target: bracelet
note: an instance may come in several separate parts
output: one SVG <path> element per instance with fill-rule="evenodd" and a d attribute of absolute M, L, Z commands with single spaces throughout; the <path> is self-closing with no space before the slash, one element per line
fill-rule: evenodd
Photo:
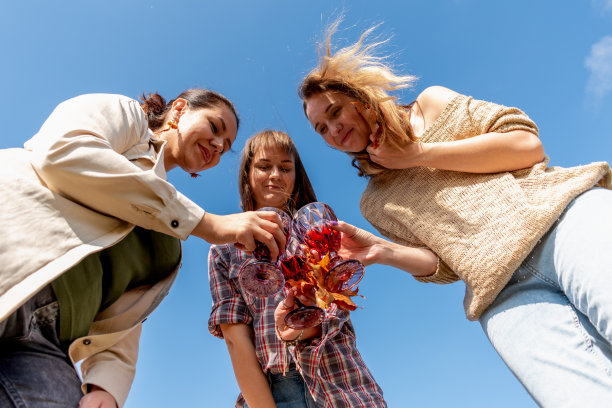
<path fill-rule="evenodd" d="M 295 346 L 299 343 L 304 331 L 303 329 L 296 338 L 292 340 L 286 340 L 282 338 L 278 328 L 279 327 L 275 327 L 277 337 L 284 345 L 288 347 L 291 346 Z"/>
<path fill-rule="evenodd" d="M 284 310 L 288 310 L 293 309 L 295 305 L 290 306 L 292 307 L 287 306 L 285 302 L 284 301 L 283 299 L 280 303 L 280 307 Z"/>

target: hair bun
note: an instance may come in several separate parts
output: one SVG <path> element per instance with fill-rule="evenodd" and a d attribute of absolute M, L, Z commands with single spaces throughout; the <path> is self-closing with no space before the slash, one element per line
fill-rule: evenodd
<path fill-rule="evenodd" d="M 162 96 L 157 93 L 149 93 L 148 97 L 144 92 L 143 94 L 139 99 L 142 101 L 141 106 L 143 110 L 148 116 L 152 115 L 156 116 L 162 114 L 166 109 L 166 101 Z"/>

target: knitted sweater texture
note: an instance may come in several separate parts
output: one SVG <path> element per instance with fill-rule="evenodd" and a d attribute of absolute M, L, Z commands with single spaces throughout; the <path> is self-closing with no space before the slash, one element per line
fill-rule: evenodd
<path fill-rule="evenodd" d="M 611 172 L 608 163 L 598 162 L 570 168 L 548 167 L 548 157 L 528 169 L 490 174 L 479 174 L 441 170 L 423 167 L 386 171 L 372 177 L 362 195 L 360 203 L 362 214 L 380 233 L 391 240 L 404 245 L 431 248 L 439 257 L 438 268 L 433 275 L 416 278 L 423 282 L 446 283 L 462 280 L 466 286 L 464 305 L 467 318 L 475 321 L 493 301 L 507 283 L 514 272 L 575 197 L 596 185 L 610 188 Z M 454 141 L 492 132 L 505 132 L 521 129 L 537 134 L 538 130 L 534 122 L 520 110 L 459 95 L 449 103 L 434 123 L 426 129 L 419 141 L 426 143 Z"/>

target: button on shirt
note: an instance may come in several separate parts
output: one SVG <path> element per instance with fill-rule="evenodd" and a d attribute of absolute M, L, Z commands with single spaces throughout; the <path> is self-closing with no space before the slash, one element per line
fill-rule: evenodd
<path fill-rule="evenodd" d="M 322 337 L 301 341 L 298 346 L 289 348 L 290 353 L 318 407 L 348 408 L 359 407 L 386 407 L 382 392 L 362 358 L 356 347 L 354 330 L 348 314 L 333 306 L 326 311 L 322 327 Z M 238 280 L 238 274 L 242 265 L 250 259 L 249 255 L 230 244 L 211 247 L 209 255 L 209 279 L 213 305 L 208 324 L 209 330 L 213 335 L 223 338 L 219 325 L 242 323 L 252 326 L 255 334 L 255 344 L 256 354 L 263 371 L 275 374 L 283 372 L 283 343 L 277 339 L 275 332 L 274 311 L 278 303 L 286 297 L 281 293 L 265 298 L 256 298 L 243 291 Z M 242 406 L 242 397 L 237 406 Z"/>

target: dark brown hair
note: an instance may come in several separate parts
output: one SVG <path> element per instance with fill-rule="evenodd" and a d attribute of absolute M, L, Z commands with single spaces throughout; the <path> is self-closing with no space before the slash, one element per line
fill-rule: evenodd
<path fill-rule="evenodd" d="M 251 169 L 253 157 L 259 149 L 274 148 L 279 148 L 292 156 L 294 160 L 295 176 L 295 182 L 293 191 L 287 202 L 285 210 L 291 214 L 306 204 L 317 201 L 316 195 L 303 165 L 296 147 L 294 143 L 287 133 L 276 130 L 265 130 L 256 134 L 247 140 L 242 155 L 239 177 L 239 189 L 241 201 L 241 206 L 244 211 L 256 210 L 253 195 L 249 181 L 249 174 Z"/>
<path fill-rule="evenodd" d="M 166 116 L 175 100 L 181 98 L 186 100 L 189 108 L 194 109 L 209 108 L 218 106 L 223 103 L 229 108 L 236 118 L 237 129 L 239 125 L 239 118 L 233 104 L 224 96 L 216 92 L 207 89 L 197 88 L 193 88 L 183 92 L 174 99 L 166 102 L 164 98 L 157 93 L 149 93 L 148 96 L 144 93 L 140 98 L 141 102 L 141 106 L 147 116 L 150 129 L 154 131 L 163 126 L 166 121 Z"/>

